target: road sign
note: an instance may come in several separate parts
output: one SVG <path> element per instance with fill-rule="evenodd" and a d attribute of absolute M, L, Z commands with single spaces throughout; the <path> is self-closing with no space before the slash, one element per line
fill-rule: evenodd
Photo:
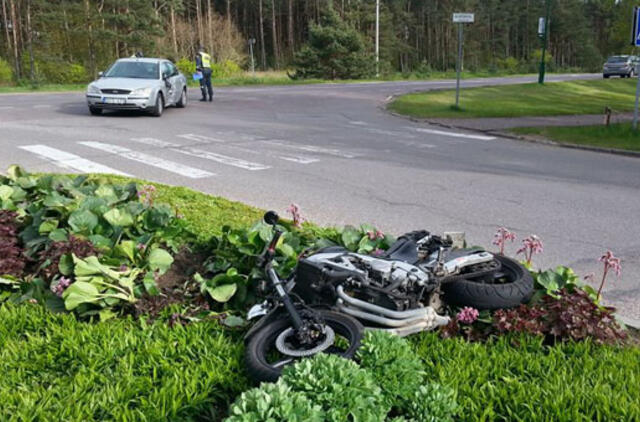
<path fill-rule="evenodd" d="M 540 17 L 539 20 L 538 30 L 538 34 L 541 38 L 542 37 L 545 35 L 546 24 L 546 20 L 544 17 Z"/>
<path fill-rule="evenodd" d="M 633 14 L 633 18 L 631 44 L 632 45 L 637 47 L 640 46 L 640 7 L 634 7 Z"/>
<path fill-rule="evenodd" d="M 473 23 L 474 21 L 474 13 L 454 13 L 453 16 L 453 22 L 456 23 Z"/>

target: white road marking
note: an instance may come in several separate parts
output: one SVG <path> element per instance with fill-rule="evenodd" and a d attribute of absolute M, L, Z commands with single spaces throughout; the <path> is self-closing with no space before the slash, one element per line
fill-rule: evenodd
<path fill-rule="evenodd" d="M 177 135 L 177 137 L 197 142 L 202 142 L 206 143 L 211 142 L 216 142 L 220 143 L 226 141 L 216 138 L 214 138 L 202 135 L 192 134 L 180 134 L 182 135 Z"/>
<path fill-rule="evenodd" d="M 88 141 L 90 142 L 79 142 L 79 144 L 106 152 L 115 154 L 128 159 L 165 170 L 178 175 L 194 179 L 215 176 L 215 174 L 206 171 L 170 161 L 151 155 L 135 151 L 115 145 Z"/>
<path fill-rule="evenodd" d="M 353 125 L 364 126 L 368 125 L 367 124 L 366 122 L 360 121 L 350 121 L 349 123 Z"/>
<path fill-rule="evenodd" d="M 308 145 L 289 144 L 279 140 L 264 140 L 260 142 L 272 145 L 277 146 L 305 151 L 337 156 L 344 158 L 354 158 L 355 156 L 350 154 L 344 153 L 339 150 L 335 149 L 331 149 L 319 147 Z"/>
<path fill-rule="evenodd" d="M 367 131 L 384 135 L 399 137 L 411 138 L 415 138 L 415 136 L 410 134 L 399 132 L 385 130 L 373 128 L 365 128 Z"/>
<path fill-rule="evenodd" d="M 193 147 L 185 146 L 168 142 L 153 138 L 131 138 L 132 141 L 163 148 L 167 148 L 173 151 L 180 153 L 213 161 L 223 164 L 241 168 L 252 171 L 269 169 L 270 166 L 265 165 L 219 154 Z"/>
<path fill-rule="evenodd" d="M 462 138 L 474 139 L 479 140 L 483 140 L 487 141 L 496 139 L 495 137 L 491 136 L 478 135 L 461 133 L 429 129 L 421 128 L 412 128 L 419 132 L 447 136 Z"/>
<path fill-rule="evenodd" d="M 19 146 L 18 148 L 31 152 L 52 163 L 66 169 L 76 170 L 85 173 L 107 173 L 128 176 L 128 174 L 91 161 L 70 153 L 46 146 L 38 144 L 38 145 Z"/>
<path fill-rule="evenodd" d="M 42 105 L 34 105 L 33 108 L 36 109 L 50 108 L 53 106 L 45 104 L 40 104 Z"/>
<path fill-rule="evenodd" d="M 16 108 L 13 106 L 0 106 L 0 110 L 8 110 Z"/>

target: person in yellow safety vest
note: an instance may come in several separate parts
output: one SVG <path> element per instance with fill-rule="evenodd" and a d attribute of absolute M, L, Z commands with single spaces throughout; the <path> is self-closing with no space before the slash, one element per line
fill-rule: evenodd
<path fill-rule="evenodd" d="M 202 77 L 199 82 L 200 82 L 200 88 L 202 93 L 202 97 L 200 101 L 207 101 L 207 93 L 208 95 L 208 99 L 211 103 L 213 96 L 213 92 L 211 80 L 212 73 L 211 64 L 211 56 L 205 52 L 203 47 L 201 46 L 198 50 L 195 61 L 196 61 L 196 70 L 202 73 Z"/>

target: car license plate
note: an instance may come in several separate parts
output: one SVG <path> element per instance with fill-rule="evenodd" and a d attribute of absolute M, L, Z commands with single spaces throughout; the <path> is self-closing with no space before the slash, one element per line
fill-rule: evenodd
<path fill-rule="evenodd" d="M 103 103 L 108 104 L 124 104 L 126 103 L 126 99 L 122 98 L 104 97 L 103 96 L 102 101 Z"/>

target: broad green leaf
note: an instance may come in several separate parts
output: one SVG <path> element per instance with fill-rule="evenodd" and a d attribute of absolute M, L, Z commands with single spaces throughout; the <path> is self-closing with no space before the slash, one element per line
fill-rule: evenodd
<path fill-rule="evenodd" d="M 69 254 L 63 254 L 60 259 L 58 266 L 60 273 L 66 276 L 72 275 L 73 273 L 74 268 L 74 264 L 72 256 Z"/>
<path fill-rule="evenodd" d="M 281 243 L 277 248 L 278 252 L 279 252 L 284 256 L 288 258 L 297 256 L 296 255 L 296 253 L 294 249 L 289 245 L 285 243 Z"/>
<path fill-rule="evenodd" d="M 97 287 L 92 284 L 80 281 L 76 281 L 69 286 L 63 293 L 63 297 L 65 304 L 65 308 L 70 311 L 76 308 L 83 303 L 94 303 L 100 299 L 100 293 L 97 288 Z"/>
<path fill-rule="evenodd" d="M 99 235 L 95 234 L 97 235 L 92 235 L 88 237 L 88 238 L 96 248 L 101 249 L 111 249 L 112 245 L 112 241 L 109 239 L 103 236 Z"/>
<path fill-rule="evenodd" d="M 96 256 L 92 256 L 82 259 L 74 255 L 73 256 L 73 260 L 75 265 L 74 272 L 76 276 L 81 277 L 101 275 L 105 275 L 115 280 L 117 280 L 123 275 L 105 265 L 101 264 Z"/>
<path fill-rule="evenodd" d="M 14 190 L 12 187 L 5 185 L 0 185 L 0 200 L 4 201 L 10 199 L 14 192 Z"/>
<path fill-rule="evenodd" d="M 122 227 L 126 227 L 130 226 L 134 224 L 134 220 L 131 214 L 127 211 L 114 208 L 107 212 L 102 215 L 112 226 Z"/>
<path fill-rule="evenodd" d="M 104 309 L 99 312 L 100 321 L 103 322 L 114 318 L 118 315 L 110 309 L 108 308 Z"/>
<path fill-rule="evenodd" d="M 53 192 L 45 198 L 43 204 L 47 207 L 56 208 L 61 208 L 66 206 L 74 200 L 64 197 L 57 192 Z"/>
<path fill-rule="evenodd" d="M 39 232 L 40 234 L 44 234 L 49 233 L 56 229 L 57 229 L 59 222 L 58 220 L 46 220 L 40 224 L 39 228 Z"/>
<path fill-rule="evenodd" d="M 135 255 L 136 243 L 130 240 L 121 241 L 117 246 L 116 249 L 123 257 L 127 257 L 131 262 L 135 262 Z"/>
<path fill-rule="evenodd" d="M 55 242 L 59 242 L 68 240 L 67 231 L 64 229 L 54 229 L 56 230 L 52 230 L 49 234 L 49 239 Z"/>
<path fill-rule="evenodd" d="M 226 284 L 211 288 L 207 288 L 207 291 L 214 300 L 221 303 L 225 303 L 231 299 L 237 290 L 237 286 L 234 282 L 234 284 Z"/>
<path fill-rule="evenodd" d="M 242 318 L 238 316 L 233 315 L 229 315 L 229 316 L 222 320 L 222 324 L 228 327 L 232 328 L 239 327 L 245 324 L 246 321 Z"/>
<path fill-rule="evenodd" d="M 145 276 L 143 280 L 143 284 L 147 293 L 153 296 L 158 295 L 160 292 L 158 288 L 157 284 L 154 278 L 153 273 L 149 272 Z"/>
<path fill-rule="evenodd" d="M 90 211 L 86 210 L 76 210 L 69 216 L 68 223 L 75 232 L 81 233 L 85 233 L 89 234 L 98 224 L 98 217 Z"/>
<path fill-rule="evenodd" d="M 161 273 L 165 273 L 171 266 L 174 260 L 172 256 L 166 251 L 157 247 L 156 249 L 151 250 L 147 258 L 149 268 L 153 271 L 157 270 Z"/>
<path fill-rule="evenodd" d="M 343 231 L 341 237 L 343 243 L 347 249 L 354 250 L 356 249 L 362 237 L 359 231 L 352 227 L 346 226 Z"/>
<path fill-rule="evenodd" d="M 0 284 L 2 284 L 12 286 L 17 286 L 20 284 L 20 280 L 13 276 L 7 275 L 0 275 Z"/>
<path fill-rule="evenodd" d="M 104 184 L 97 187 L 99 188 L 95 190 L 95 195 L 102 198 L 109 200 L 117 199 L 117 196 L 113 187 L 109 185 Z"/>
<path fill-rule="evenodd" d="M 24 176 L 24 172 L 20 166 L 16 165 L 12 165 L 8 168 L 7 173 L 8 177 L 13 181 L 15 181 L 20 177 Z"/>

